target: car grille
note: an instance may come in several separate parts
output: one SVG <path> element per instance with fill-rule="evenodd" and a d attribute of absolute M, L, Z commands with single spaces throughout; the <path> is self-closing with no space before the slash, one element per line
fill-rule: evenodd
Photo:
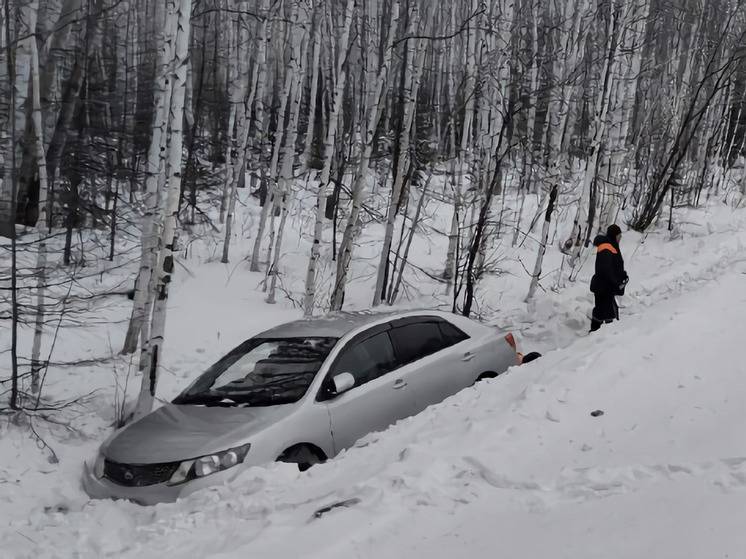
<path fill-rule="evenodd" d="M 104 477 L 119 485 L 131 487 L 136 487 L 147 486 L 165 482 L 170 479 L 179 466 L 180 462 L 161 463 L 153 464 L 122 464 L 105 459 L 104 470 Z"/>

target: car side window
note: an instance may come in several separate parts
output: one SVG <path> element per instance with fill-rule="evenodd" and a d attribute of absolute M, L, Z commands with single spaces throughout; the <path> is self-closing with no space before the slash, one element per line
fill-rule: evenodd
<path fill-rule="evenodd" d="M 445 343 L 438 324 L 434 320 L 425 322 L 415 322 L 392 328 L 390 334 L 399 365 L 405 365 L 412 362 L 437 352 L 451 344 Z"/>
<path fill-rule="evenodd" d="M 391 371 L 395 366 L 395 360 L 394 351 L 388 333 L 384 331 L 357 342 L 353 342 L 351 346 L 344 348 L 332 367 L 329 378 L 345 372 L 352 374 L 355 379 L 356 387 L 371 381 Z"/>
<path fill-rule="evenodd" d="M 438 323 L 445 346 L 448 347 L 455 345 L 469 338 L 469 336 L 454 325 L 445 320 L 438 321 Z"/>

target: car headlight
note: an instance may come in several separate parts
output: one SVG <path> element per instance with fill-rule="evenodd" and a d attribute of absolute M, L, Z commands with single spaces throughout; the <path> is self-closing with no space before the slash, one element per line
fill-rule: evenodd
<path fill-rule="evenodd" d="M 248 442 L 247 444 L 221 452 L 192 459 L 181 462 L 179 466 L 170 479 L 168 485 L 174 485 L 210 475 L 214 473 L 228 469 L 242 462 L 245 458 L 251 446 Z"/>

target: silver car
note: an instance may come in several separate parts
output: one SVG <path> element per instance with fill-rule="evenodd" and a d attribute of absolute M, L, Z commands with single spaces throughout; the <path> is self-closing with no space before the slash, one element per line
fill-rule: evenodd
<path fill-rule="evenodd" d="M 335 455 L 369 433 L 382 430 L 399 420 L 413 415 L 484 378 L 497 376 L 519 360 L 512 334 L 500 335 L 495 329 L 455 314 L 433 311 L 382 314 L 356 313 L 292 322 L 268 330 L 239 345 L 200 376 L 172 402 L 116 432 L 102 444 L 96 461 L 85 466 L 84 487 L 92 498 L 125 498 L 144 504 L 172 501 L 207 485 L 219 484 L 235 477 L 242 468 L 280 461 L 297 463 L 302 470 Z"/>

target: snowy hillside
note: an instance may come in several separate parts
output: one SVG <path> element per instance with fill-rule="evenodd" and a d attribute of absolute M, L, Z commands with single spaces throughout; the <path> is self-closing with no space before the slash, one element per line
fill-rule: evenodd
<path fill-rule="evenodd" d="M 746 445 L 746 361 L 742 356 L 746 323 L 746 2 L 725 0 L 6 0 L 0 9 L 0 559 L 410 559 L 746 559 Z"/>
<path fill-rule="evenodd" d="M 50 557 L 447 557 L 467 553 L 471 557 L 710 557 L 739 556 L 746 548 L 739 522 L 746 468 L 739 426 L 746 422 L 746 364 L 738 357 L 746 308 L 746 213 L 716 206 L 681 213 L 681 237 L 671 241 L 667 232 L 626 233 L 622 244 L 632 282 L 622 302 L 622 321 L 593 336 L 586 335 L 592 301 L 587 289 L 593 262 L 588 258 L 576 281 L 553 293 L 551 273 L 544 282 L 547 289 L 532 312 L 523 303 L 528 279 L 521 263 L 535 248 L 500 245 L 502 274 L 486 277 L 479 287 L 484 319 L 516 333 L 523 348 L 544 351 L 544 358 L 460 394 L 361 442 L 358 447 L 305 473 L 283 463 L 244 471 L 226 487 L 204 490 L 174 504 L 144 508 L 128 502 L 90 501 L 79 486 L 82 464 L 109 433 L 121 387 L 127 380 L 131 394 L 140 382 L 127 358 L 113 356 L 126 328 L 128 301 L 104 300 L 89 310 L 90 325 L 61 330 L 54 355 L 58 363 L 89 355 L 90 364 L 50 366 L 45 392 L 60 400 L 87 397 L 48 420 L 31 420 L 38 440 L 27 426 L 0 425 L 0 518 L 0 541 L 13 558 Z M 301 313 L 285 297 L 275 306 L 265 304 L 259 286 L 263 275 L 248 272 L 245 261 L 225 265 L 214 262 L 204 241 L 181 256 L 169 303 L 164 374 L 157 396 L 169 400 L 205 367 L 237 343 L 264 328 L 297 317 Z M 419 237 L 414 263 L 418 268 L 436 270 L 444 251 L 442 236 Z M 407 305 L 438 306 L 444 302 L 441 286 L 416 273 L 410 277 L 421 293 Z M 306 270 L 291 263 L 307 254 L 307 238 L 288 239 L 285 274 L 291 286 Z M 370 286 L 361 257 L 349 307 L 367 308 Z M 249 222 L 257 208 L 248 199 L 242 220 Z M 559 253 L 549 253 L 547 270 L 560 267 Z M 365 234 L 373 239 L 381 231 L 371 224 Z"/>

